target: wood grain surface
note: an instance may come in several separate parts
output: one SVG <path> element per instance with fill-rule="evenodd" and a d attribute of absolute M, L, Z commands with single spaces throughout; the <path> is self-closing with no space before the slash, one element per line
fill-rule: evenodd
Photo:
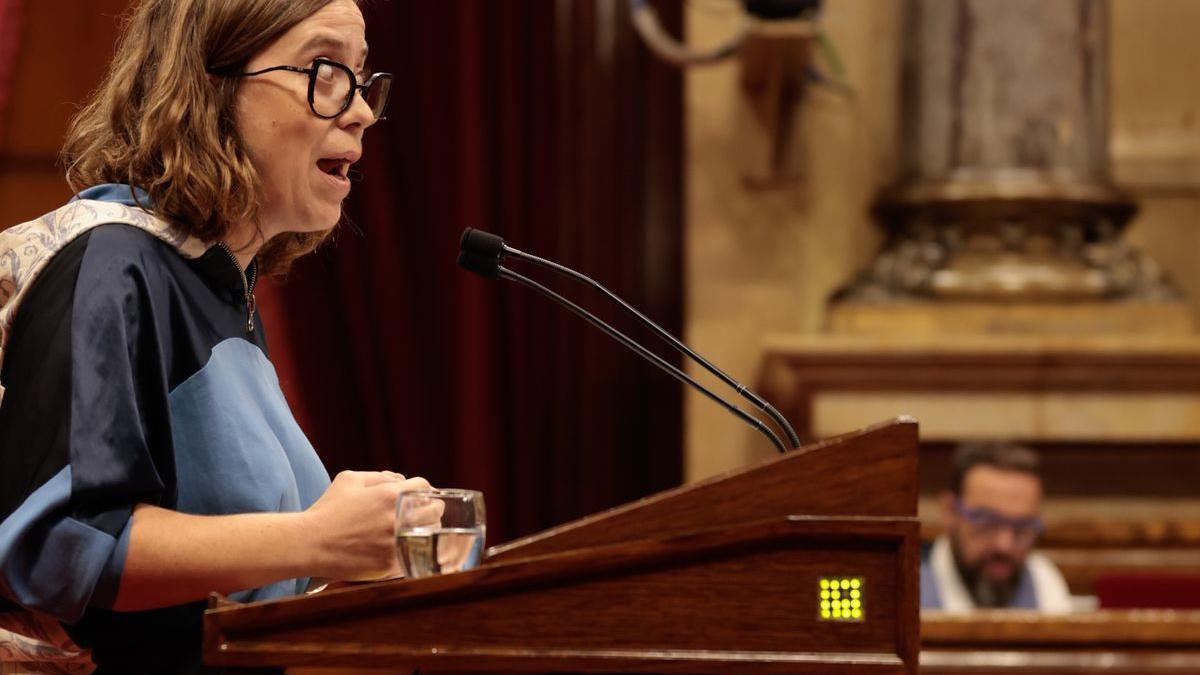
<path fill-rule="evenodd" d="M 348 669 L 381 668 L 440 671 L 579 672 L 915 673 L 917 661 L 919 525 L 915 517 L 916 424 L 900 420 L 812 447 L 709 481 L 680 488 L 573 523 L 510 548 L 471 571 L 428 578 L 350 586 L 305 597 L 242 605 L 215 597 L 205 616 L 205 661 L 220 666 Z M 827 576 L 863 577 L 863 621 L 831 621 L 820 618 L 819 579 Z"/>
<path fill-rule="evenodd" d="M 683 530 L 710 527 L 774 515 L 806 514 L 810 515 L 916 516 L 916 484 L 909 485 L 904 477 L 916 473 L 917 421 L 907 418 L 873 426 L 863 430 L 806 446 L 779 458 L 657 494 L 489 550 L 489 559 L 504 560 L 650 536 L 672 529 Z"/>
<path fill-rule="evenodd" d="M 1026 675 L 1057 673 L 1085 674 L 1200 673 L 1200 611 L 1137 610 L 1133 611 L 1107 611 L 1052 617 L 1030 612 L 985 612 L 960 617 L 928 612 L 922 615 L 922 650 L 920 658 L 922 673 L 948 674 L 1019 673 Z"/>
<path fill-rule="evenodd" d="M 644 540 L 487 565 L 465 573 L 360 586 L 302 598 L 245 605 L 217 605 L 206 614 L 206 654 L 209 664 L 245 666 L 330 665 L 440 669 L 477 669 L 668 672 L 846 672 L 911 672 L 904 656 L 912 645 L 906 626 L 916 589 L 907 552 L 917 540 L 916 524 L 909 519 L 789 517 L 713 529 L 662 539 Z M 866 618 L 861 622 L 832 622 L 819 619 L 818 579 L 827 575 L 863 576 Z"/>

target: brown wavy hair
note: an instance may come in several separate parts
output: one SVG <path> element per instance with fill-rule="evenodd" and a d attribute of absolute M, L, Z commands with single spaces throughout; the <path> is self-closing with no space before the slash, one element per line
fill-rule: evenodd
<path fill-rule="evenodd" d="M 208 243 L 223 238 L 235 224 L 248 221 L 257 225 L 261 194 L 260 178 L 243 145 L 234 121 L 239 78 L 211 77 L 207 71 L 239 71 L 257 53 L 301 21 L 328 5 L 332 0 L 143 0 L 126 16 L 112 63 L 102 83 L 71 123 L 62 152 L 67 181 L 73 191 L 103 183 L 125 183 L 148 191 L 154 213 Z M 313 250 L 329 233 L 289 233 L 279 234 L 263 245 L 257 257 L 261 274 L 282 274 L 294 259 Z"/>

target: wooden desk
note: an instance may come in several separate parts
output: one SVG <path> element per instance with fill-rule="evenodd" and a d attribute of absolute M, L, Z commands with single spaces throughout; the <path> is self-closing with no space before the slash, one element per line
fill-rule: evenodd
<path fill-rule="evenodd" d="M 921 442 L 1003 438 L 1051 442 L 1168 443 L 1200 445 L 1200 337 L 1163 337 L 1100 336 L 1063 338 L 1006 336 L 916 336 L 774 335 L 767 338 L 760 392 L 786 415 L 802 438 L 827 437 L 853 429 L 881 415 L 911 414 L 921 420 Z"/>
<path fill-rule="evenodd" d="M 1200 611 L 1137 610 L 1133 611 L 1103 611 L 1058 617 L 1052 617 L 1030 612 L 986 612 L 965 616 L 952 616 L 937 612 L 923 612 L 921 620 L 922 648 L 920 655 L 920 673 L 939 674 L 1016 673 L 1035 675 L 1055 673 L 1090 674 L 1200 673 Z"/>
<path fill-rule="evenodd" d="M 862 418 L 909 413 L 921 419 L 920 513 L 927 532 L 937 521 L 936 496 L 950 484 L 952 453 L 959 442 L 994 438 L 1020 441 L 1040 449 L 1046 500 L 1042 515 L 1050 528 L 1039 547 L 1061 566 L 1075 594 L 1088 594 L 1098 573 L 1200 570 L 1200 506 L 1196 486 L 1200 470 L 1200 336 L 923 336 L 892 334 L 874 336 L 824 335 L 773 336 L 767 340 L 759 391 L 790 419 L 802 437 L 830 435 Z"/>

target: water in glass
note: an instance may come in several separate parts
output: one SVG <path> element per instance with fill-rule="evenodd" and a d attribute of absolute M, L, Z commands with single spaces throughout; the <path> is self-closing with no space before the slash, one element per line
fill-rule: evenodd
<path fill-rule="evenodd" d="M 480 564 L 485 544 L 486 518 L 482 494 L 476 491 L 447 489 L 404 492 L 398 498 L 395 536 L 397 554 L 405 575 L 410 578 L 416 578 L 471 569 Z"/>

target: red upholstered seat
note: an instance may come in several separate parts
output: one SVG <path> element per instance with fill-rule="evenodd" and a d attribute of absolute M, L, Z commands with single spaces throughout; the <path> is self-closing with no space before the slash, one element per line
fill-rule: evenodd
<path fill-rule="evenodd" d="M 1101 609 L 1159 608 L 1164 609 L 1200 609 L 1200 573 L 1192 574 L 1110 573 L 1098 577 L 1093 585 Z"/>

